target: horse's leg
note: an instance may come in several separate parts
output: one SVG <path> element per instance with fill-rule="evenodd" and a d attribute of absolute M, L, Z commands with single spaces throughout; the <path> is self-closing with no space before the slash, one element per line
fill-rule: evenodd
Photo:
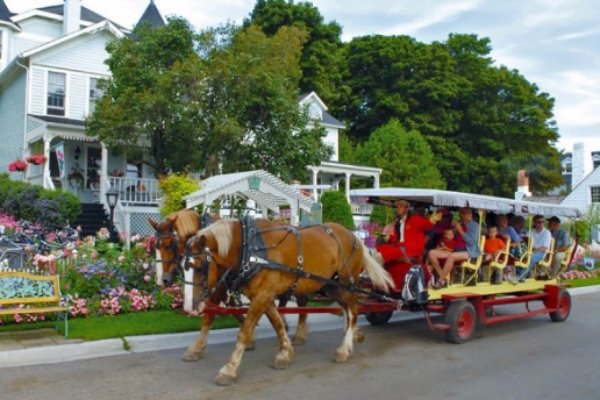
<path fill-rule="evenodd" d="M 235 297 L 231 297 L 228 302 L 227 305 L 232 307 L 236 307 L 241 306 L 241 302 L 238 301 Z M 245 319 L 244 315 L 235 314 L 233 316 L 236 320 L 241 327 L 243 323 Z M 255 347 L 255 337 L 253 334 L 251 341 L 246 348 L 246 350 L 253 350 Z"/>
<path fill-rule="evenodd" d="M 201 354 L 206 346 L 207 342 L 207 338 L 211 327 L 214 320 L 214 315 L 210 314 L 204 316 L 202 320 L 200 332 L 196 342 L 189 346 L 182 357 L 182 360 L 187 362 L 196 361 L 200 359 Z"/>
<path fill-rule="evenodd" d="M 278 306 L 284 308 L 282 307 L 286 307 L 287 303 L 290 299 L 291 295 L 290 293 L 285 293 L 278 296 L 279 302 Z M 286 332 L 289 330 L 289 326 L 286 319 L 285 315 L 281 315 L 284 325 Z"/>
<path fill-rule="evenodd" d="M 292 342 L 294 346 L 303 345 L 305 344 L 308 332 L 307 321 L 307 313 L 301 313 L 298 317 L 298 324 L 296 329 L 296 333 L 294 334 Z M 304 295 L 300 296 L 296 296 L 297 302 L 298 307 L 305 307 L 308 302 L 308 296 Z"/>
<path fill-rule="evenodd" d="M 219 371 L 214 382 L 221 386 L 228 386 L 232 384 L 237 377 L 237 372 L 242 360 L 243 355 L 246 348 L 250 342 L 254 333 L 258 321 L 273 301 L 273 295 L 261 295 L 252 299 L 245 319 L 237 336 L 237 341 L 234 349 L 228 361 Z"/>
<path fill-rule="evenodd" d="M 342 294 L 341 294 L 338 301 L 344 310 L 345 322 L 345 328 L 344 337 L 341 345 L 336 350 L 335 361 L 341 363 L 346 362 L 352 354 L 357 321 L 358 317 L 358 307 L 356 295 L 347 292 Z"/>
<path fill-rule="evenodd" d="M 279 352 L 276 356 L 273 363 L 271 365 L 272 368 L 277 369 L 286 369 L 293 357 L 294 350 L 287 334 L 282 317 L 275 306 L 273 300 L 269 305 L 266 311 L 266 314 L 276 333 L 279 341 Z"/>

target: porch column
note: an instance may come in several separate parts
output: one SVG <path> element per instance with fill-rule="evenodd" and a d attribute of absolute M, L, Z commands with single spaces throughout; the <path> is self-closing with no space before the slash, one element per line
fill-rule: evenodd
<path fill-rule="evenodd" d="M 350 203 L 350 194 L 349 196 L 350 188 L 350 183 L 351 173 L 345 172 L 345 193 L 347 201 Z"/>
<path fill-rule="evenodd" d="M 107 186 L 108 179 L 107 170 L 107 162 L 108 152 L 106 146 L 101 142 L 101 157 L 100 180 L 100 194 L 99 192 L 100 199 L 104 199 L 105 195 L 109 188 Z"/>
<path fill-rule="evenodd" d="M 42 181 L 43 188 L 48 189 L 48 182 L 50 182 L 50 143 L 51 139 L 48 135 L 44 135 L 43 142 L 43 153 L 47 161 L 43 164 Z"/>
<path fill-rule="evenodd" d="M 373 176 L 374 180 L 374 188 L 379 188 L 380 186 L 380 182 L 378 174 Z"/>
<path fill-rule="evenodd" d="M 311 167 L 312 173 L 312 183 L 313 187 L 312 192 L 314 201 L 318 201 L 318 196 L 317 181 L 318 183 L 317 177 L 318 175 L 318 171 L 316 167 L 312 168 Z"/>

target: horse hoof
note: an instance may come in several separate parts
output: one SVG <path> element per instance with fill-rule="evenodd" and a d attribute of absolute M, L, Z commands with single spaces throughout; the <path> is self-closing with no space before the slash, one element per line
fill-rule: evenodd
<path fill-rule="evenodd" d="M 288 360 L 276 358 L 272 364 L 269 366 L 273 369 L 278 370 L 283 370 L 288 368 L 290 362 Z"/>
<path fill-rule="evenodd" d="M 292 343 L 295 346 L 300 346 L 304 345 L 306 341 L 305 338 L 298 337 L 294 337 Z"/>
<path fill-rule="evenodd" d="M 358 342 L 363 342 L 365 339 L 365 335 L 361 332 L 357 332 L 355 335 L 355 341 Z"/>
<path fill-rule="evenodd" d="M 220 386 L 228 386 L 232 385 L 235 381 L 236 377 L 219 373 L 215 379 L 215 383 Z"/>
<path fill-rule="evenodd" d="M 339 350 L 336 354 L 335 361 L 338 363 L 343 363 L 347 362 L 350 356 L 348 353 L 344 352 L 339 352 Z"/>
<path fill-rule="evenodd" d="M 247 345 L 245 350 L 254 350 L 255 348 L 255 342 L 253 341 Z"/>
<path fill-rule="evenodd" d="M 201 357 L 201 351 L 193 351 L 187 350 L 182 357 L 182 360 L 186 362 L 193 362 L 198 361 Z"/>

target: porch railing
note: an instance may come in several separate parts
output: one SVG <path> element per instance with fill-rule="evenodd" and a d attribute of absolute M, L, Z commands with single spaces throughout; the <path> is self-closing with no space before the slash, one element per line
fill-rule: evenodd
<path fill-rule="evenodd" d="M 117 190 L 119 194 L 119 201 L 126 204 L 147 205 L 156 205 L 162 194 L 158 185 L 158 180 L 154 179 L 142 178 L 109 177 L 109 185 Z"/>

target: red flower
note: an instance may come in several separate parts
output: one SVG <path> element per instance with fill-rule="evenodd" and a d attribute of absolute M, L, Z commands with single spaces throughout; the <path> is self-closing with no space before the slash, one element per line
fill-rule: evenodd
<path fill-rule="evenodd" d="M 17 171 L 21 172 L 26 170 L 27 168 L 27 162 L 23 160 L 16 160 L 8 164 L 8 170 L 11 172 L 17 172 Z"/>
<path fill-rule="evenodd" d="M 46 162 L 47 161 L 47 157 L 45 155 L 41 154 L 35 154 L 26 158 L 26 161 L 34 165 L 40 165 Z"/>

